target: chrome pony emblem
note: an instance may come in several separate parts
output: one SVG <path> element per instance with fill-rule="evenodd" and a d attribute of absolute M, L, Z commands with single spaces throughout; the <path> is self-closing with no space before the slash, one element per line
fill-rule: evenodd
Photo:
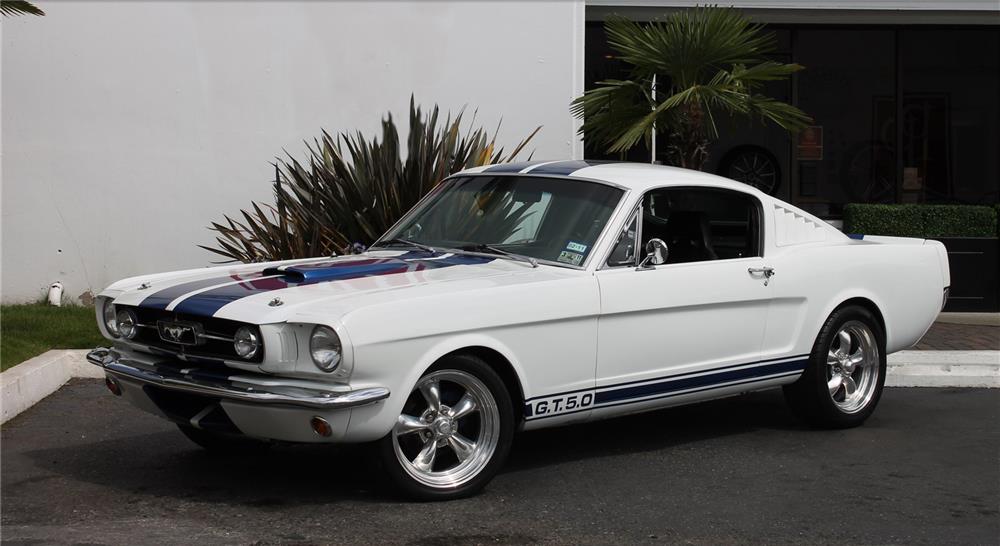
<path fill-rule="evenodd" d="M 197 345 L 200 341 L 199 333 L 200 329 L 200 325 L 193 323 L 158 321 L 157 326 L 160 338 L 169 342 L 186 345 Z"/>

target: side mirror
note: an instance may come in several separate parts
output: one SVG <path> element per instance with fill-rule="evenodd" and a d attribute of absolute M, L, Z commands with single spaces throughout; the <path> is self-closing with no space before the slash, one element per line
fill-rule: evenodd
<path fill-rule="evenodd" d="M 646 244 L 645 249 L 647 255 L 639 265 L 636 270 L 645 270 L 654 269 L 654 265 L 661 265 L 666 263 L 669 253 L 667 245 L 662 239 L 656 238 L 652 238 Z"/>

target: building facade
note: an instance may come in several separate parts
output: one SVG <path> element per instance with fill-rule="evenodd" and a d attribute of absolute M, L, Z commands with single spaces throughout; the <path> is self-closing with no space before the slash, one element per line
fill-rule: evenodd
<path fill-rule="evenodd" d="M 2 301 L 33 301 L 54 281 L 62 281 L 71 299 L 98 290 L 118 278 L 153 271 L 197 267 L 216 259 L 196 245 L 213 242 L 207 225 L 256 201 L 270 201 L 271 159 L 284 151 L 301 158 L 303 143 L 323 130 L 373 133 L 386 110 L 403 120 L 411 92 L 424 105 L 435 103 L 454 112 L 467 105 L 487 128 L 503 121 L 500 140 L 510 146 L 541 125 L 533 145 L 535 158 L 605 157 L 576 137 L 577 126 L 567 104 L 595 81 L 620 75 L 624 69 L 608 47 L 601 24 L 611 13 L 648 21 L 696 2 L 660 0 L 421 2 L 70 3 L 38 1 L 48 16 L 5 20 L 2 30 Z M 797 105 L 815 119 L 813 127 L 795 137 L 769 126 L 728 123 L 712 148 L 708 170 L 730 175 L 734 165 L 758 164 L 774 177 L 774 194 L 836 223 L 849 202 L 996 204 L 1000 175 L 1000 9 L 994 0 L 949 1 L 761 1 L 734 2 L 775 33 L 779 46 L 774 58 L 803 64 L 807 69 L 767 91 Z M 636 149 L 629 158 L 648 162 L 649 150 Z"/>
<path fill-rule="evenodd" d="M 727 122 L 710 150 L 708 170 L 736 178 L 747 169 L 766 178 L 774 194 L 824 218 L 838 220 L 846 203 L 948 203 L 993 205 L 998 202 L 1000 174 L 1000 15 L 972 2 L 855 2 L 853 10 L 850 3 L 837 2 L 838 9 L 824 9 L 822 2 L 807 11 L 808 2 L 743 2 L 751 16 L 776 35 L 777 48 L 772 58 L 806 67 L 787 81 L 768 86 L 769 95 L 797 106 L 813 118 L 813 126 L 793 136 L 771 125 Z M 614 12 L 639 20 L 655 20 L 672 8 L 641 3 L 606 2 L 610 5 L 587 7 L 586 85 L 605 79 L 622 77 L 627 70 L 615 57 L 604 35 L 603 20 Z M 647 160 L 651 151 L 643 147 L 632 152 L 629 159 Z M 611 157 L 588 145 L 585 153 L 592 157 Z M 656 157 L 663 160 L 662 146 Z"/>

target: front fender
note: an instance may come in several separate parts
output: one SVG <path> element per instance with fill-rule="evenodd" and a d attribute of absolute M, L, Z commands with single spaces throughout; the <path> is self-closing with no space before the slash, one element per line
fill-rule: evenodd
<path fill-rule="evenodd" d="M 410 364 L 400 362 L 398 367 L 394 367 L 397 377 L 390 387 L 392 394 L 384 403 L 376 405 L 354 409 L 346 439 L 353 442 L 364 442 L 377 440 L 390 432 L 402 410 L 405 403 L 416 384 L 429 368 L 446 355 L 468 348 L 481 347 L 493 350 L 504 357 L 514 370 L 518 381 L 524 392 L 526 376 L 521 363 L 514 351 L 505 343 L 496 337 L 482 332 L 460 334 L 440 339 L 429 340 L 419 351 L 409 352 L 410 356 L 416 356 Z"/>

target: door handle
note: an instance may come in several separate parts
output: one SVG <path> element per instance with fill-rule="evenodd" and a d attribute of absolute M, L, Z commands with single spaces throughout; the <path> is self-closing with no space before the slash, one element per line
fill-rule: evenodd
<path fill-rule="evenodd" d="M 775 275 L 775 271 L 773 267 L 765 266 L 764 267 L 756 268 L 752 267 L 748 269 L 748 273 L 754 276 L 759 275 L 763 275 L 764 279 L 764 286 L 767 286 L 771 277 Z"/>

